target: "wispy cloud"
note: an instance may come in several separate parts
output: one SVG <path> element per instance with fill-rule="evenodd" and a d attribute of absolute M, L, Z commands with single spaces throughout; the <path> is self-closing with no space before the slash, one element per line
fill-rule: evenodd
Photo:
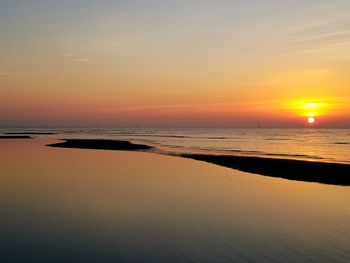
<path fill-rule="evenodd" d="M 285 44 L 289 44 L 306 42 L 316 40 L 319 42 L 323 39 L 325 40 L 342 41 L 348 37 L 350 37 L 350 30 L 344 30 L 342 31 L 335 31 L 326 33 L 316 34 L 310 35 L 310 36 L 293 39 L 285 42 Z M 343 39 L 338 37 L 342 37 L 343 35 Z"/>
<path fill-rule="evenodd" d="M 236 114 L 254 112 L 258 111 L 259 109 L 279 105 L 281 104 L 281 101 L 272 100 L 261 102 L 262 101 L 244 102 L 246 103 L 238 102 L 233 103 L 231 102 L 219 102 L 215 103 L 193 104 L 174 104 L 152 105 L 137 106 L 119 107 L 112 107 L 98 108 L 87 110 L 86 112 L 102 114 L 108 115 L 121 114 L 139 113 L 148 114 L 153 114 L 161 115 L 175 113 L 181 114 L 182 113 L 229 113 Z"/>
<path fill-rule="evenodd" d="M 71 61 L 82 62 L 88 62 L 91 60 L 88 58 L 84 57 L 80 57 L 79 55 L 72 53 L 64 53 L 63 56 L 69 58 L 73 60 Z"/>
<path fill-rule="evenodd" d="M 19 73 L 13 72 L 4 71 L 0 69 L 0 76 L 13 76 L 24 75 Z"/>
<path fill-rule="evenodd" d="M 81 62 L 88 62 L 91 60 L 87 58 L 77 58 L 75 59 L 74 60 L 74 61 Z"/>
<path fill-rule="evenodd" d="M 261 81 L 264 85 L 277 85 L 284 81 L 286 81 L 286 79 L 290 79 L 300 77 L 306 78 L 307 77 L 320 77 L 324 75 L 328 74 L 332 72 L 332 69 L 328 68 L 314 68 L 316 69 L 312 69 L 298 70 L 281 72 L 277 75 L 273 76 Z"/>
<path fill-rule="evenodd" d="M 71 53 L 64 53 L 63 56 L 68 57 L 75 57 L 75 54 Z"/>
<path fill-rule="evenodd" d="M 345 46 L 349 45 L 350 39 L 350 18 L 346 11 L 350 5 L 345 3 L 341 6 L 339 3 L 327 2 L 327 4 L 321 4 L 313 5 L 309 8 L 303 9 L 296 13 L 293 19 L 286 21 L 286 25 L 282 27 L 276 25 L 273 31 L 265 33 L 267 34 L 271 34 L 269 45 L 262 45 L 251 51 L 248 55 L 263 54 L 294 55 L 300 53 L 318 53 L 323 54 L 332 52 L 337 54 L 342 53 L 337 50 L 337 46 Z"/>

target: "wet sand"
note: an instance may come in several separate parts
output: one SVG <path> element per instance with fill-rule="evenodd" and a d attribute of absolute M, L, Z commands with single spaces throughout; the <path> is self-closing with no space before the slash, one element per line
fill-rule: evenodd
<path fill-rule="evenodd" d="M 273 158 L 251 157 L 228 155 L 187 154 L 178 154 L 177 156 L 206 162 L 234 169 L 256 174 L 293 180 L 345 186 L 350 186 L 350 165 L 346 164 L 318 162 L 313 162 L 300 160 L 282 159 Z M 70 139 L 65 142 L 47 145 L 53 147 L 73 148 L 86 149 L 115 150 L 139 151 L 140 150 L 153 150 L 152 146 L 141 144 L 135 144 L 128 141 L 112 140 L 78 139 Z"/>

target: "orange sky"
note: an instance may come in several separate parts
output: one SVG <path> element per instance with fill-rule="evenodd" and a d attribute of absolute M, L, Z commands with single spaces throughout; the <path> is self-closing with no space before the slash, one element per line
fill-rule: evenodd
<path fill-rule="evenodd" d="M 0 125 L 30 125 L 149 126 L 202 126 L 255 127 L 259 124 L 266 127 L 305 127 L 307 116 L 313 113 L 319 127 L 350 127 L 350 33 L 349 2 L 344 0 L 328 1 L 286 1 L 282 3 L 273 0 L 248 2 L 244 1 L 163 1 L 148 1 L 148 5 L 131 3 L 127 1 L 88 3 L 84 1 L 49 3 L 37 0 L 23 3 L 0 3 L 0 30 L 3 40 L 0 44 Z M 313 109 L 308 109 L 306 105 L 319 105 Z"/>

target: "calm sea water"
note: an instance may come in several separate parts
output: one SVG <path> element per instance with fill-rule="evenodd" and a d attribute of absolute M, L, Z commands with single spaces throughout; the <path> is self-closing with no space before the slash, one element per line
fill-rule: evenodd
<path fill-rule="evenodd" d="M 292 181 L 250 174 L 192 160 L 151 153 L 52 148 L 44 145 L 57 141 L 52 138 L 39 137 L 32 140 L 0 140 L 0 262 L 9 263 L 27 262 L 44 263 L 85 263 L 108 262 L 135 263 L 233 263 L 350 263 L 350 191 L 347 187 Z M 165 136 L 205 137 L 205 139 L 188 139 L 190 145 L 210 142 L 211 132 L 190 130 L 173 132 L 161 130 L 153 131 L 165 133 L 159 139 L 166 142 Z M 255 138 L 260 131 L 234 130 L 235 136 L 258 142 L 275 135 L 277 131 L 266 132 L 259 139 Z M 188 140 L 175 137 L 173 144 Z M 95 131 L 102 137 L 107 136 L 106 131 Z M 124 135 L 107 134 L 113 137 L 128 137 Z M 223 131 L 220 137 L 228 135 L 228 131 Z M 81 136 L 93 133 L 81 131 Z M 255 144 L 248 142 L 247 150 Z M 314 138 L 313 133 L 303 137 Z M 143 137 L 158 138 L 154 135 Z M 256 135 L 243 135 L 250 132 Z M 110 133 L 119 133 L 118 129 Z"/>
<path fill-rule="evenodd" d="M 97 128 L 75 129 L 70 128 L 62 129 L 12 129 L 1 129 L 0 132 L 38 131 L 59 133 L 53 137 L 72 138 L 102 138 L 131 140 L 151 144 L 168 151 L 203 152 L 238 155 L 260 156 L 280 158 L 298 159 L 329 162 L 350 163 L 350 129 L 241 129 L 219 128 L 117 128 L 105 128 L 95 129 Z"/>

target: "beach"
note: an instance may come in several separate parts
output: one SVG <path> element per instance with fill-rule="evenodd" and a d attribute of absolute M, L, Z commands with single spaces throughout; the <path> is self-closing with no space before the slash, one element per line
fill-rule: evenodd
<path fill-rule="evenodd" d="M 350 258 L 348 243 L 350 236 L 350 212 L 348 206 L 350 195 L 348 187 L 293 181 L 252 174 L 189 159 L 144 152 L 57 148 L 45 145 L 61 142 L 55 139 L 38 137 L 30 140 L 4 140 L 0 141 L 1 179 L 0 191 L 1 199 L 0 206 L 2 234 L 0 238 L 1 261 L 6 262 L 190 262 L 348 262 Z"/>

